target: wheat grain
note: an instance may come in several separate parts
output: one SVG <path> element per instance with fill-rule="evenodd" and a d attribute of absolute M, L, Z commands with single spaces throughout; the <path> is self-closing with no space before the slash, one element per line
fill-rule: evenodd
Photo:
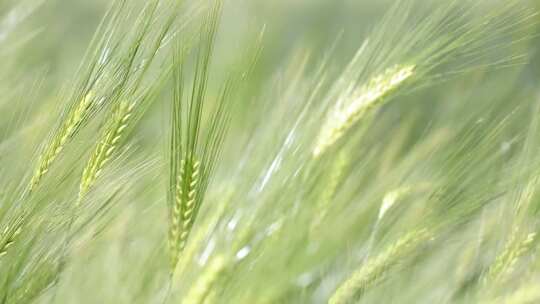
<path fill-rule="evenodd" d="M 365 116 L 368 112 L 382 104 L 386 97 L 401 86 L 414 75 L 415 65 L 397 65 L 385 71 L 372 79 L 365 85 L 348 96 L 343 96 L 338 102 L 328 116 L 319 133 L 312 156 L 317 157 L 321 155 L 331 146 L 342 137 L 355 124 Z"/>

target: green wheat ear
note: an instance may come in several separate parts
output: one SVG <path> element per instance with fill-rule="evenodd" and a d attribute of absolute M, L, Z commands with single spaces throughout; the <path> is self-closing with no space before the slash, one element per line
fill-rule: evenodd
<path fill-rule="evenodd" d="M 169 214 L 169 246 L 172 270 L 174 270 L 187 241 L 203 198 L 211 167 L 211 162 L 215 161 L 217 154 L 206 154 L 212 151 L 205 151 L 205 143 L 201 139 L 202 115 L 207 92 L 209 69 L 217 27 L 221 12 L 221 1 L 216 1 L 203 22 L 200 35 L 195 74 L 190 95 L 186 94 L 184 87 L 184 69 L 182 59 L 184 57 L 183 50 L 177 45 L 173 56 L 174 64 L 173 73 L 174 85 L 171 123 L 172 127 L 170 143 Z M 212 133 L 204 140 L 212 140 Z"/>
<path fill-rule="evenodd" d="M 536 237 L 536 233 L 530 233 L 520 239 L 520 232 L 518 228 L 515 227 L 506 243 L 506 245 L 502 252 L 497 256 L 493 264 L 489 268 L 484 278 L 484 284 L 490 284 L 504 281 L 513 270 L 515 265 L 522 256 L 531 248 Z"/>
<path fill-rule="evenodd" d="M 384 102 L 385 98 L 402 86 L 414 75 L 415 69 L 415 65 L 397 65 L 385 71 L 380 75 L 373 78 L 366 84 L 350 94 L 342 97 L 342 99 L 337 101 L 335 106 L 329 114 L 318 135 L 315 146 L 313 150 L 313 156 L 317 158 L 342 137 L 359 121 L 369 112 L 381 106 Z"/>
<path fill-rule="evenodd" d="M 51 140 L 39 157 L 38 164 L 30 182 L 29 191 L 32 192 L 38 186 L 42 179 L 49 170 L 53 163 L 62 151 L 69 140 L 73 137 L 80 127 L 88 113 L 94 101 L 94 94 L 91 90 L 78 104 L 71 112 L 69 112 L 64 122 L 53 136 Z"/>
<path fill-rule="evenodd" d="M 113 153 L 118 147 L 120 141 L 124 135 L 133 114 L 135 103 L 130 103 L 126 101 L 121 101 L 113 112 L 113 114 L 102 138 L 96 147 L 83 171 L 82 179 L 80 183 L 79 200 L 85 195 L 101 173 L 102 170 L 106 163 L 110 160 Z"/>
<path fill-rule="evenodd" d="M 207 91 L 209 79 L 211 58 L 213 54 L 214 43 L 222 8 L 222 0 L 217 0 L 209 11 L 202 25 L 196 57 L 193 81 L 186 81 L 183 61 L 184 51 L 177 45 L 173 57 L 174 64 L 173 73 L 174 85 L 171 118 L 169 183 L 168 197 L 169 211 L 169 227 L 168 240 L 171 262 L 171 268 L 173 273 L 188 241 L 193 226 L 197 219 L 197 215 L 205 196 L 207 188 L 216 166 L 220 158 L 223 141 L 227 132 L 235 102 L 234 97 L 243 82 L 250 74 L 259 54 L 260 40 L 256 41 L 256 47 L 248 51 L 251 58 L 243 58 L 240 68 L 236 68 L 228 75 L 219 92 L 214 102 L 214 109 L 207 111 L 209 115 L 203 117 L 209 101 Z M 186 89 L 186 83 L 190 84 L 192 88 Z"/>
<path fill-rule="evenodd" d="M 156 25 L 157 17 L 157 10 L 160 5 L 161 0 L 153 0 L 146 3 L 134 24 L 125 39 L 126 33 L 119 33 L 126 29 L 121 26 L 129 14 L 131 9 L 127 7 L 125 0 L 115 0 L 112 4 L 97 30 L 83 62 L 80 73 L 68 108 L 62 116 L 62 120 L 51 136 L 39 157 L 37 165 L 28 187 L 30 194 L 35 190 L 65 147 L 88 121 L 97 115 L 103 109 L 115 108 L 125 98 L 131 101 L 134 94 L 138 92 L 149 69 L 153 65 L 165 38 L 172 28 L 177 16 L 178 3 L 172 4 L 172 12 L 165 15 L 166 21 L 160 25 Z M 99 171 L 100 162 L 107 161 L 106 152 L 96 155 L 95 163 L 96 168 L 87 170 L 86 174 L 87 182 L 91 182 L 95 177 L 91 176 Z M 83 193 L 87 186 L 83 184 Z M 98 101 L 96 95 L 100 96 Z"/>
<path fill-rule="evenodd" d="M 177 264 L 179 255 L 185 247 L 190 230 L 194 220 L 196 201 L 198 197 L 198 184 L 200 180 L 200 162 L 193 159 L 183 160 L 182 159 L 175 189 L 176 196 L 174 201 L 173 210 L 169 239 L 169 243 L 171 254 L 171 262 L 174 267 Z"/>
<path fill-rule="evenodd" d="M 201 248 L 202 244 L 204 244 L 205 238 L 209 236 L 218 223 L 220 219 L 230 202 L 232 193 L 231 191 L 226 191 L 225 195 L 220 196 L 220 199 L 215 202 L 216 206 L 206 217 L 202 217 L 197 229 L 193 231 L 193 235 L 191 235 L 191 242 L 188 244 L 184 243 L 185 249 L 182 250 L 182 259 L 178 261 L 175 271 L 176 274 L 181 275 L 185 271 L 191 261 L 192 262 L 195 258 L 197 253 Z M 178 248 L 172 247 L 171 251 L 175 250 Z M 174 246 L 175 243 L 171 243 L 170 246 Z M 179 219 L 182 214 L 178 214 Z M 175 231 L 173 228 L 171 231 Z"/>
<path fill-rule="evenodd" d="M 79 194 L 78 201 L 80 202 L 94 184 L 101 174 L 102 171 L 133 127 L 155 100 L 171 76 L 172 70 L 172 65 L 165 65 L 163 70 L 157 78 L 153 79 L 148 83 L 143 85 L 142 81 L 146 75 L 143 71 L 136 77 L 133 84 L 114 105 L 109 118 L 103 128 L 102 134 L 83 171 L 79 187 Z M 170 33 L 177 16 L 177 12 L 180 2 L 176 2 L 172 8 L 173 13 L 168 16 L 165 23 L 160 28 L 151 44 L 149 57 L 144 63 L 141 68 L 145 70 L 149 69 L 159 50 L 164 44 L 164 38 Z M 185 48 L 190 48 L 189 43 L 186 43 Z"/>
<path fill-rule="evenodd" d="M 132 101 L 123 100 L 118 103 L 112 111 L 108 120 L 104 126 L 102 133 L 91 155 L 84 168 L 79 185 L 78 203 L 80 203 L 84 197 L 93 186 L 102 173 L 103 170 L 113 157 L 113 155 L 120 147 L 137 121 L 141 118 L 160 92 L 167 79 L 169 79 L 171 70 L 170 66 L 160 77 L 150 84 L 143 91 L 139 97 L 135 95 L 131 97 Z"/>

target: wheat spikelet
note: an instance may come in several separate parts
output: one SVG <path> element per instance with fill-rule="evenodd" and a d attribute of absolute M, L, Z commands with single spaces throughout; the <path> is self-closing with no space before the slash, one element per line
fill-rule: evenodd
<path fill-rule="evenodd" d="M 353 125 L 364 117 L 367 112 L 382 104 L 385 98 L 397 89 L 413 75 L 415 70 L 415 65 L 406 65 L 404 66 L 398 65 L 385 71 L 380 75 L 372 79 L 366 84 L 349 96 L 345 96 L 335 107 L 333 111 L 328 116 L 319 133 L 313 153 L 313 157 L 318 157 L 323 153 L 346 133 Z"/>
<path fill-rule="evenodd" d="M 176 188 L 176 195 L 174 199 L 174 203 L 171 218 L 171 225 L 169 235 L 169 244 L 171 252 L 172 265 L 174 270 L 180 255 L 186 244 L 193 222 L 198 196 L 198 185 L 200 177 L 200 162 L 192 159 L 188 161 L 182 159 L 179 172 L 177 179 Z"/>
<path fill-rule="evenodd" d="M 186 295 L 182 302 L 186 304 L 196 304 L 211 303 L 211 301 L 206 301 L 207 297 L 212 291 L 216 282 L 226 269 L 227 265 L 227 260 L 222 256 L 217 256 L 210 261 L 209 264 L 204 267 L 204 272 L 199 276 L 197 280 L 192 286 Z"/>
<path fill-rule="evenodd" d="M 99 176 L 106 163 L 110 160 L 112 155 L 117 148 L 119 143 L 123 136 L 132 116 L 135 103 L 130 103 L 126 101 L 122 101 L 113 113 L 110 124 L 106 129 L 100 141 L 94 150 L 83 172 L 80 184 L 79 196 L 79 200 L 86 194 Z"/>
<path fill-rule="evenodd" d="M 536 233 L 529 233 L 515 248 L 509 255 L 508 258 L 508 262 L 505 268 L 505 273 L 509 273 L 513 271 L 515 265 L 520 257 L 521 257 L 530 249 L 532 244 L 536 237 Z"/>
<path fill-rule="evenodd" d="M 489 268 L 487 273 L 484 278 L 484 284 L 497 280 L 498 276 L 503 272 L 508 259 L 508 257 L 513 249 L 514 244 L 517 237 L 517 227 L 511 233 L 502 252 L 497 256 L 493 264 Z"/>
<path fill-rule="evenodd" d="M 341 304 L 354 302 L 355 298 L 362 295 L 367 289 L 373 286 L 389 271 L 391 267 L 399 262 L 399 260 L 405 257 L 422 242 L 430 238 L 431 234 L 427 229 L 420 229 L 408 233 L 399 239 L 393 244 L 377 256 L 367 261 L 360 269 L 355 272 L 343 283 L 337 289 L 329 300 L 329 304 Z"/>
<path fill-rule="evenodd" d="M 0 241 L 2 241 L 2 243 L 0 243 L 0 258 L 1 258 L 7 254 L 8 250 L 13 244 L 18 235 L 22 232 L 20 226 L 15 232 L 8 236 L 9 232 L 9 228 L 11 227 L 5 227 L 3 234 L 2 232 L 2 237 L 0 237 Z"/>
<path fill-rule="evenodd" d="M 94 99 L 94 94 L 91 90 L 69 114 L 67 118 L 53 137 L 51 143 L 46 148 L 39 158 L 38 165 L 30 182 L 29 191 L 32 192 L 38 185 L 53 163 L 64 148 L 66 144 L 73 136 L 81 125 L 91 106 Z"/>
<path fill-rule="evenodd" d="M 498 255 L 493 264 L 489 269 L 484 280 L 485 284 L 492 282 L 499 282 L 504 280 L 513 270 L 515 265 L 521 256 L 523 256 L 530 248 L 536 236 L 536 233 L 530 233 L 524 238 L 520 240 L 518 237 L 518 229 L 515 228 L 509 238 L 503 251 Z"/>

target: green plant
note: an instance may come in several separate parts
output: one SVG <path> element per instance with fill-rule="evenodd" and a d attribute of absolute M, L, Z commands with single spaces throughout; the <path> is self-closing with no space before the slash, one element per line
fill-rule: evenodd
<path fill-rule="evenodd" d="M 239 1 L 115 0 L 105 9 L 100 1 L 61 2 L 34 0 L 0 2 L 0 235 L 0 303 L 466 303 L 533 303 L 540 298 L 534 287 L 540 273 L 538 234 L 539 105 L 538 100 L 538 3 L 524 0 L 442 1 L 438 0 L 362 1 Z M 96 27 L 84 57 L 79 44 L 88 38 L 85 29 Z M 94 24 L 95 16 L 104 13 L 101 23 Z"/>

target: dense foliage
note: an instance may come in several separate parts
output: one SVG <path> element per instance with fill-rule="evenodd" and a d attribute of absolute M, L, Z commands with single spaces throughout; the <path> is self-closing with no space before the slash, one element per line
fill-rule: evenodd
<path fill-rule="evenodd" d="M 208 0 L 202 1 L 156 0 L 73 1 L 61 0 L 0 0 L 0 303 L 509 303 L 540 303 L 540 220 L 540 52 L 538 0 L 342 0 Z"/>

